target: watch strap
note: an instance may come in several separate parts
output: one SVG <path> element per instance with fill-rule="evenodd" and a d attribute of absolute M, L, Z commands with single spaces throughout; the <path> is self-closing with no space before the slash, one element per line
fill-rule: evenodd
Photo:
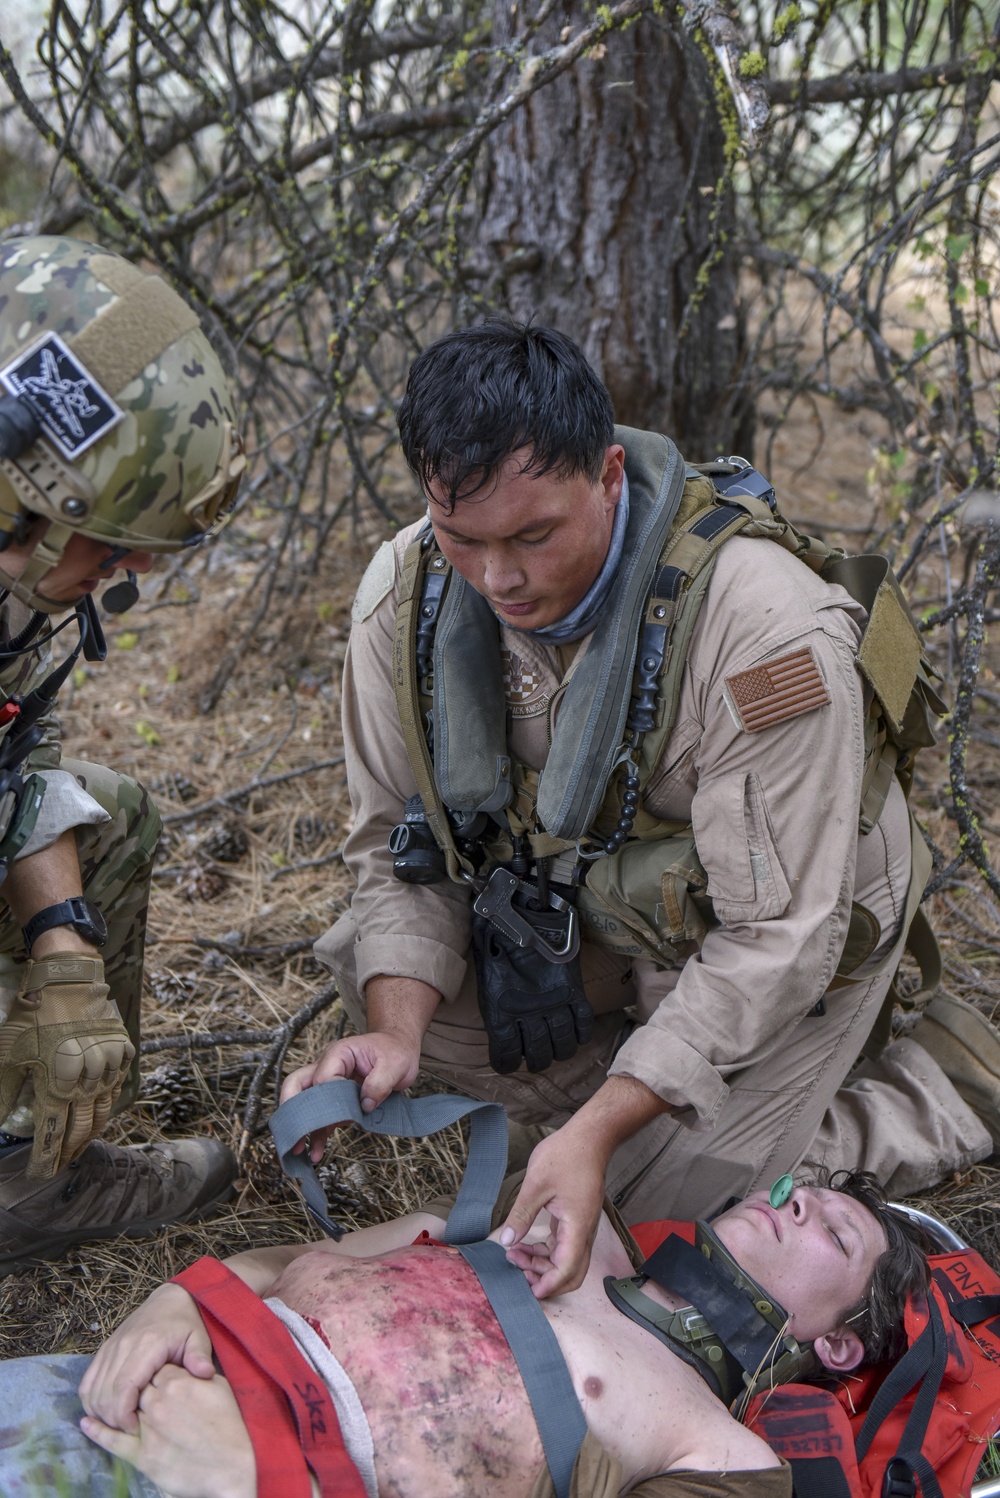
<path fill-rule="evenodd" d="M 107 927 L 101 912 L 92 904 L 78 895 L 44 908 L 35 914 L 22 928 L 23 937 L 29 953 L 35 940 L 44 932 L 58 926 L 69 926 L 82 937 L 100 948 L 107 941 Z"/>

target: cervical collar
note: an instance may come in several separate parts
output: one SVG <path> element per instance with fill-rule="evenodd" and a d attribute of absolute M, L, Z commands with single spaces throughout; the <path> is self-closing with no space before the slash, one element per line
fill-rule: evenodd
<path fill-rule="evenodd" d="M 666 1344 L 675 1354 L 695 1368 L 728 1407 L 744 1391 L 752 1393 L 806 1376 L 818 1366 L 810 1343 L 802 1346 L 787 1331 L 788 1314 L 739 1266 L 706 1222 L 698 1221 L 694 1246 L 674 1233 L 644 1262 L 638 1275 L 624 1278 L 605 1277 L 604 1286 L 614 1306 Z M 650 1279 L 687 1303 L 678 1309 L 667 1309 L 644 1294 L 642 1288 Z"/>

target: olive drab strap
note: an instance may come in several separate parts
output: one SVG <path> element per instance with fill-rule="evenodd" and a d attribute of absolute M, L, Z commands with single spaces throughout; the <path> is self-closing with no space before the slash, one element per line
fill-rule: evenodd
<path fill-rule="evenodd" d="M 431 557 L 433 535 L 428 524 L 407 548 L 404 559 L 395 626 L 393 673 L 396 700 L 407 754 L 428 823 L 445 858 L 449 878 L 457 883 L 473 873 L 472 867 L 457 849 L 447 815 L 436 785 L 430 747 L 424 728 L 425 716 L 421 708 L 419 675 L 429 673 L 429 653 L 420 649 L 421 637 L 433 639 L 433 630 L 444 594 L 449 569 L 438 551 Z M 420 617 L 421 607 L 431 611 L 425 618 Z M 433 570 L 427 577 L 429 561 Z"/>

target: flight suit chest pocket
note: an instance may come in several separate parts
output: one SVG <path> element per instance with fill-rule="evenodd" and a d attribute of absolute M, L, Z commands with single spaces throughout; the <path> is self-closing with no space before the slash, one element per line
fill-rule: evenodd
<path fill-rule="evenodd" d="M 694 798 L 692 820 L 698 853 L 709 877 L 707 891 L 720 922 L 730 925 L 749 920 L 773 919 L 785 914 L 791 899 L 791 892 L 780 861 L 763 791 L 758 776 L 751 772 L 721 777 Z"/>

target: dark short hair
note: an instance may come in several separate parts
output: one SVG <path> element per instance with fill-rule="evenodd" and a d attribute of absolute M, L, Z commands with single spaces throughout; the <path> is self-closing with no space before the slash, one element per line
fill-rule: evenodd
<path fill-rule="evenodd" d="M 469 500 L 494 483 L 502 465 L 516 452 L 526 448 L 528 455 L 521 471 L 536 477 L 552 472 L 567 476 L 583 473 L 593 483 L 600 477 L 605 451 L 613 441 L 614 416 L 610 396 L 577 345 L 560 331 L 540 325 L 493 318 L 479 325 L 450 333 L 433 343 L 413 361 L 397 420 L 404 456 L 426 491 L 431 481 L 445 486 L 449 513 L 459 500 Z"/>
<path fill-rule="evenodd" d="M 895 1362 L 908 1347 L 903 1315 L 909 1295 L 927 1293 L 930 1283 L 924 1236 L 918 1226 L 904 1214 L 893 1210 L 876 1178 L 868 1172 L 837 1172 L 826 1183 L 830 1188 L 855 1199 L 879 1221 L 886 1235 L 888 1246 L 876 1261 L 871 1279 L 863 1297 L 841 1313 L 837 1325 L 849 1324 L 864 1346 L 863 1364 Z"/>

